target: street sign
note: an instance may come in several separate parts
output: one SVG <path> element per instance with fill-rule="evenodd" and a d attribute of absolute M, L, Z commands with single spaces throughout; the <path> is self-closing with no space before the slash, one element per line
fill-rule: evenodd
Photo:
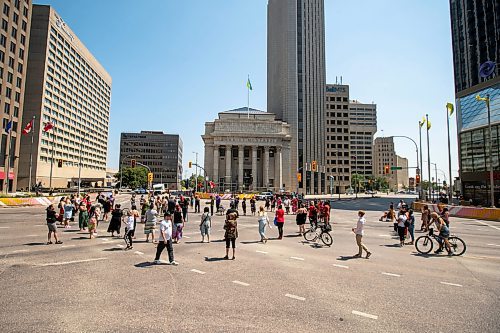
<path fill-rule="evenodd" d="M 398 170 L 402 170 L 403 168 L 404 167 L 392 166 L 390 167 L 391 171 Z"/>

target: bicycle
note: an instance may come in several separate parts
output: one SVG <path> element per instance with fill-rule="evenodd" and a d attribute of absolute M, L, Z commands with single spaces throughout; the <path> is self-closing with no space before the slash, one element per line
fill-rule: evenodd
<path fill-rule="evenodd" d="M 433 229 L 430 229 L 428 235 L 421 236 L 416 239 L 415 246 L 417 251 L 422 254 L 427 254 L 431 252 L 433 248 L 434 244 L 433 240 L 437 241 L 439 244 L 440 236 L 433 233 Z M 450 235 L 448 239 L 450 246 L 452 255 L 459 256 L 465 253 L 466 249 L 466 245 L 464 241 L 460 238 L 454 235 Z"/>
<path fill-rule="evenodd" d="M 315 242 L 318 238 L 327 246 L 331 246 L 333 243 L 333 238 L 329 233 L 332 229 L 330 224 L 316 223 L 311 223 L 311 225 L 310 229 L 303 234 L 304 239 L 309 242 Z"/>

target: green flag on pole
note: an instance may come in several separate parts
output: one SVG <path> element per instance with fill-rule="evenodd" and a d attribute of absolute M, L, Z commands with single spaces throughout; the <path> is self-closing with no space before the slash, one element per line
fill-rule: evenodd
<path fill-rule="evenodd" d="M 252 87 L 249 77 L 247 80 L 247 87 L 249 90 L 253 90 Z"/>

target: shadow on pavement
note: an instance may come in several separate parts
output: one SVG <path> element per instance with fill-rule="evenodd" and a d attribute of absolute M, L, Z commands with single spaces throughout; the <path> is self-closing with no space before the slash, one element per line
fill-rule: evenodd
<path fill-rule="evenodd" d="M 259 240 L 255 240 L 257 241 L 242 241 L 239 243 L 244 244 L 254 244 L 261 243 L 261 241 Z"/>
<path fill-rule="evenodd" d="M 103 249 L 103 251 L 111 252 L 118 251 L 123 251 L 124 249 L 117 247 L 113 247 L 115 248 Z"/>
<path fill-rule="evenodd" d="M 400 244 L 398 243 L 396 244 L 388 244 L 380 245 L 378 246 L 382 246 L 394 248 L 400 248 Z"/>
<path fill-rule="evenodd" d="M 294 234 L 290 235 L 284 235 L 284 237 L 288 238 L 303 237 L 299 234 Z"/>
<path fill-rule="evenodd" d="M 89 240 L 89 236 L 81 236 L 79 237 L 71 238 L 71 240 Z"/>
<path fill-rule="evenodd" d="M 137 268 L 149 268 L 153 266 L 162 265 L 166 265 L 168 264 L 164 263 L 155 264 L 151 262 L 144 262 L 133 265 Z"/>
<path fill-rule="evenodd" d="M 343 261 L 345 261 L 353 259 L 362 259 L 361 257 L 349 256 L 340 256 L 336 259 L 338 260 Z"/>
<path fill-rule="evenodd" d="M 40 242 L 34 242 L 30 243 L 27 243 L 22 245 L 29 246 L 35 246 L 42 245 L 46 245 L 46 243 Z"/>
<path fill-rule="evenodd" d="M 222 257 L 216 257 L 208 258 L 210 257 L 205 257 L 205 261 L 210 262 L 224 261 L 229 260 Z"/>

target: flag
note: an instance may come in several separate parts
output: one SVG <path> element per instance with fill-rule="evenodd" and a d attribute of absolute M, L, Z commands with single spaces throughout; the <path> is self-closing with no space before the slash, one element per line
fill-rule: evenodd
<path fill-rule="evenodd" d="M 427 130 L 430 130 L 431 128 L 431 122 L 429 121 L 427 121 Z"/>
<path fill-rule="evenodd" d="M 33 125 L 33 120 L 31 120 L 25 127 L 22 132 L 22 134 L 26 135 L 31 132 Z"/>
<path fill-rule="evenodd" d="M 246 84 L 248 89 L 251 90 L 253 90 L 252 87 L 249 77 L 247 80 L 247 84 Z"/>
<path fill-rule="evenodd" d="M 6 133 L 9 133 L 12 127 L 12 120 L 8 122 L 5 128 Z"/>
<path fill-rule="evenodd" d="M 423 116 L 421 123 L 419 120 L 419 126 L 422 127 L 423 127 L 423 126 L 426 122 L 426 118 L 424 117 Z"/>
<path fill-rule="evenodd" d="M 45 132 L 46 132 L 52 129 L 54 126 L 51 122 L 47 122 L 44 127 L 43 130 Z"/>
<path fill-rule="evenodd" d="M 446 106 L 450 116 L 452 115 L 454 111 L 454 107 L 452 103 L 447 103 L 447 105 Z"/>

